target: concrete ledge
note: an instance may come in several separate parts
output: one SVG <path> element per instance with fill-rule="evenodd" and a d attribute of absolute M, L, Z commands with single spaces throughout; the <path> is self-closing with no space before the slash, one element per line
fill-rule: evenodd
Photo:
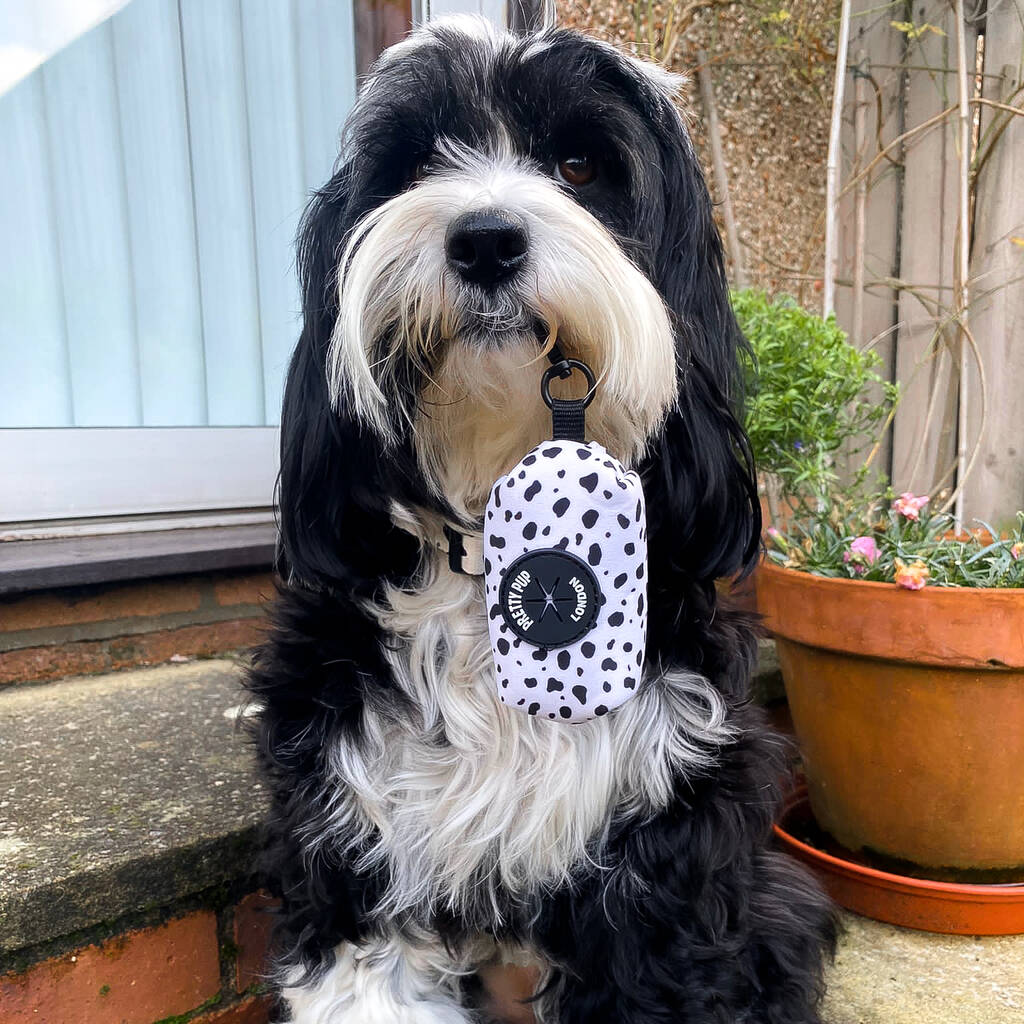
<path fill-rule="evenodd" d="M 243 699 L 236 663 L 215 660 L 0 691 L 0 955 L 42 943 L 135 911 L 165 904 L 252 874 L 257 831 L 268 804 L 246 735 L 237 728 L 238 708 Z"/>

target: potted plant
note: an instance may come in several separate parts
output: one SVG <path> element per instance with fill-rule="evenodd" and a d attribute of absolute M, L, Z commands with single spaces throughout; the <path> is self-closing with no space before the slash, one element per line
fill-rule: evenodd
<path fill-rule="evenodd" d="M 769 533 L 769 558 L 758 580 L 759 607 L 775 637 L 794 725 L 800 742 L 811 805 L 817 823 L 849 850 L 865 851 L 932 869 L 999 872 L 1024 879 L 1024 513 L 1008 537 L 954 533 L 950 516 L 929 511 L 930 499 L 906 494 L 858 513 L 840 504 L 812 513 L 784 533 L 774 527 Z"/>
<path fill-rule="evenodd" d="M 949 516 L 925 496 L 869 491 L 869 474 L 877 443 L 855 473 L 843 459 L 872 443 L 899 394 L 879 379 L 875 355 L 857 351 L 834 323 L 800 309 L 793 300 L 747 290 L 733 295 L 737 317 L 751 344 L 747 423 L 768 507 L 767 557 L 756 573 L 757 606 L 776 642 L 789 705 L 800 746 L 818 849 L 781 832 L 790 848 L 818 867 L 839 902 L 886 920 L 932 929 L 979 933 L 1024 930 L 1024 886 L 972 884 L 1024 880 L 1024 516 L 1001 538 L 991 529 L 957 533 Z"/>
<path fill-rule="evenodd" d="M 750 347 L 745 367 L 747 409 L 745 425 L 759 474 L 767 521 L 779 526 L 799 504 L 814 504 L 837 485 L 836 458 L 853 459 L 889 413 L 898 395 L 896 386 L 882 380 L 876 370 L 882 360 L 872 350 L 862 351 L 851 345 L 831 315 L 826 320 L 800 307 L 794 299 L 784 294 L 773 298 L 758 289 L 734 290 L 731 304 Z M 869 454 L 854 484 L 858 487 L 869 471 L 872 459 Z"/>

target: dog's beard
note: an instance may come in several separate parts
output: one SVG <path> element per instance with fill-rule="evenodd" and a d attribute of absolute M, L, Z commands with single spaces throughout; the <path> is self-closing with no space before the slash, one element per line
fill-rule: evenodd
<path fill-rule="evenodd" d="M 368 214 L 353 231 L 339 265 L 339 313 L 328 356 L 328 373 L 333 401 L 347 398 L 357 415 L 389 445 L 406 429 L 412 429 L 424 476 L 459 514 L 478 515 L 494 480 L 548 434 L 550 419 L 539 395 L 545 353 L 556 340 L 565 352 L 589 363 L 599 377 L 596 399 L 588 411 L 588 434 L 626 462 L 636 459 L 676 395 L 674 343 L 666 307 L 654 287 L 625 254 L 609 231 L 546 177 L 509 156 L 494 158 L 449 145 L 442 152 L 443 168 Z M 446 264 L 444 239 L 449 224 L 464 211 L 498 205 L 524 218 L 530 236 L 529 263 L 512 281 L 489 293 L 462 281 Z M 555 392 L 581 394 L 580 383 L 575 379 Z M 422 381 L 414 395 L 408 380 Z"/>

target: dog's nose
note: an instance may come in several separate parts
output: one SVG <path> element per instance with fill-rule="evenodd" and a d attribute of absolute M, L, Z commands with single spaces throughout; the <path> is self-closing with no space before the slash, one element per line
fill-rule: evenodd
<path fill-rule="evenodd" d="M 460 216 L 449 227 L 445 241 L 446 256 L 449 263 L 464 280 L 486 288 L 492 287 L 514 275 L 526 263 L 529 239 L 525 223 L 520 217 L 508 211 L 496 209 L 469 212 Z"/>

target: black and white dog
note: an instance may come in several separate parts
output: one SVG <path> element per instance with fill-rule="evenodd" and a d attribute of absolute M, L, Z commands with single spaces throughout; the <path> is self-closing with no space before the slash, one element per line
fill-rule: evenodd
<path fill-rule="evenodd" d="M 736 416 L 738 331 L 732 316 L 709 196 L 666 73 L 573 32 L 551 29 L 522 38 L 459 19 L 437 23 L 386 51 L 363 89 L 346 129 L 339 168 L 308 208 L 299 239 L 305 325 L 289 373 L 283 416 L 280 521 L 284 576 L 273 631 L 251 674 L 260 750 L 274 793 L 272 868 L 283 902 L 281 990 L 294 1024 L 452 1024 L 475 1021 L 471 975 L 483 964 L 505 961 L 539 966 L 536 1018 L 550 1024 L 809 1024 L 818 1018 L 822 958 L 833 938 L 829 905 L 799 869 L 768 846 L 782 762 L 781 747 L 745 696 L 756 645 L 749 621 L 719 606 L 714 581 L 749 568 L 758 554 L 759 511 L 748 450 Z M 585 359 L 601 377 L 588 434 L 641 473 L 648 509 L 650 634 L 641 692 L 613 713 L 576 726 L 530 717 L 497 699 L 480 577 L 453 573 L 444 552 L 443 526 L 475 533 L 493 481 L 546 436 L 551 422 L 539 396 L 542 345 L 554 334 L 567 354 Z"/>

